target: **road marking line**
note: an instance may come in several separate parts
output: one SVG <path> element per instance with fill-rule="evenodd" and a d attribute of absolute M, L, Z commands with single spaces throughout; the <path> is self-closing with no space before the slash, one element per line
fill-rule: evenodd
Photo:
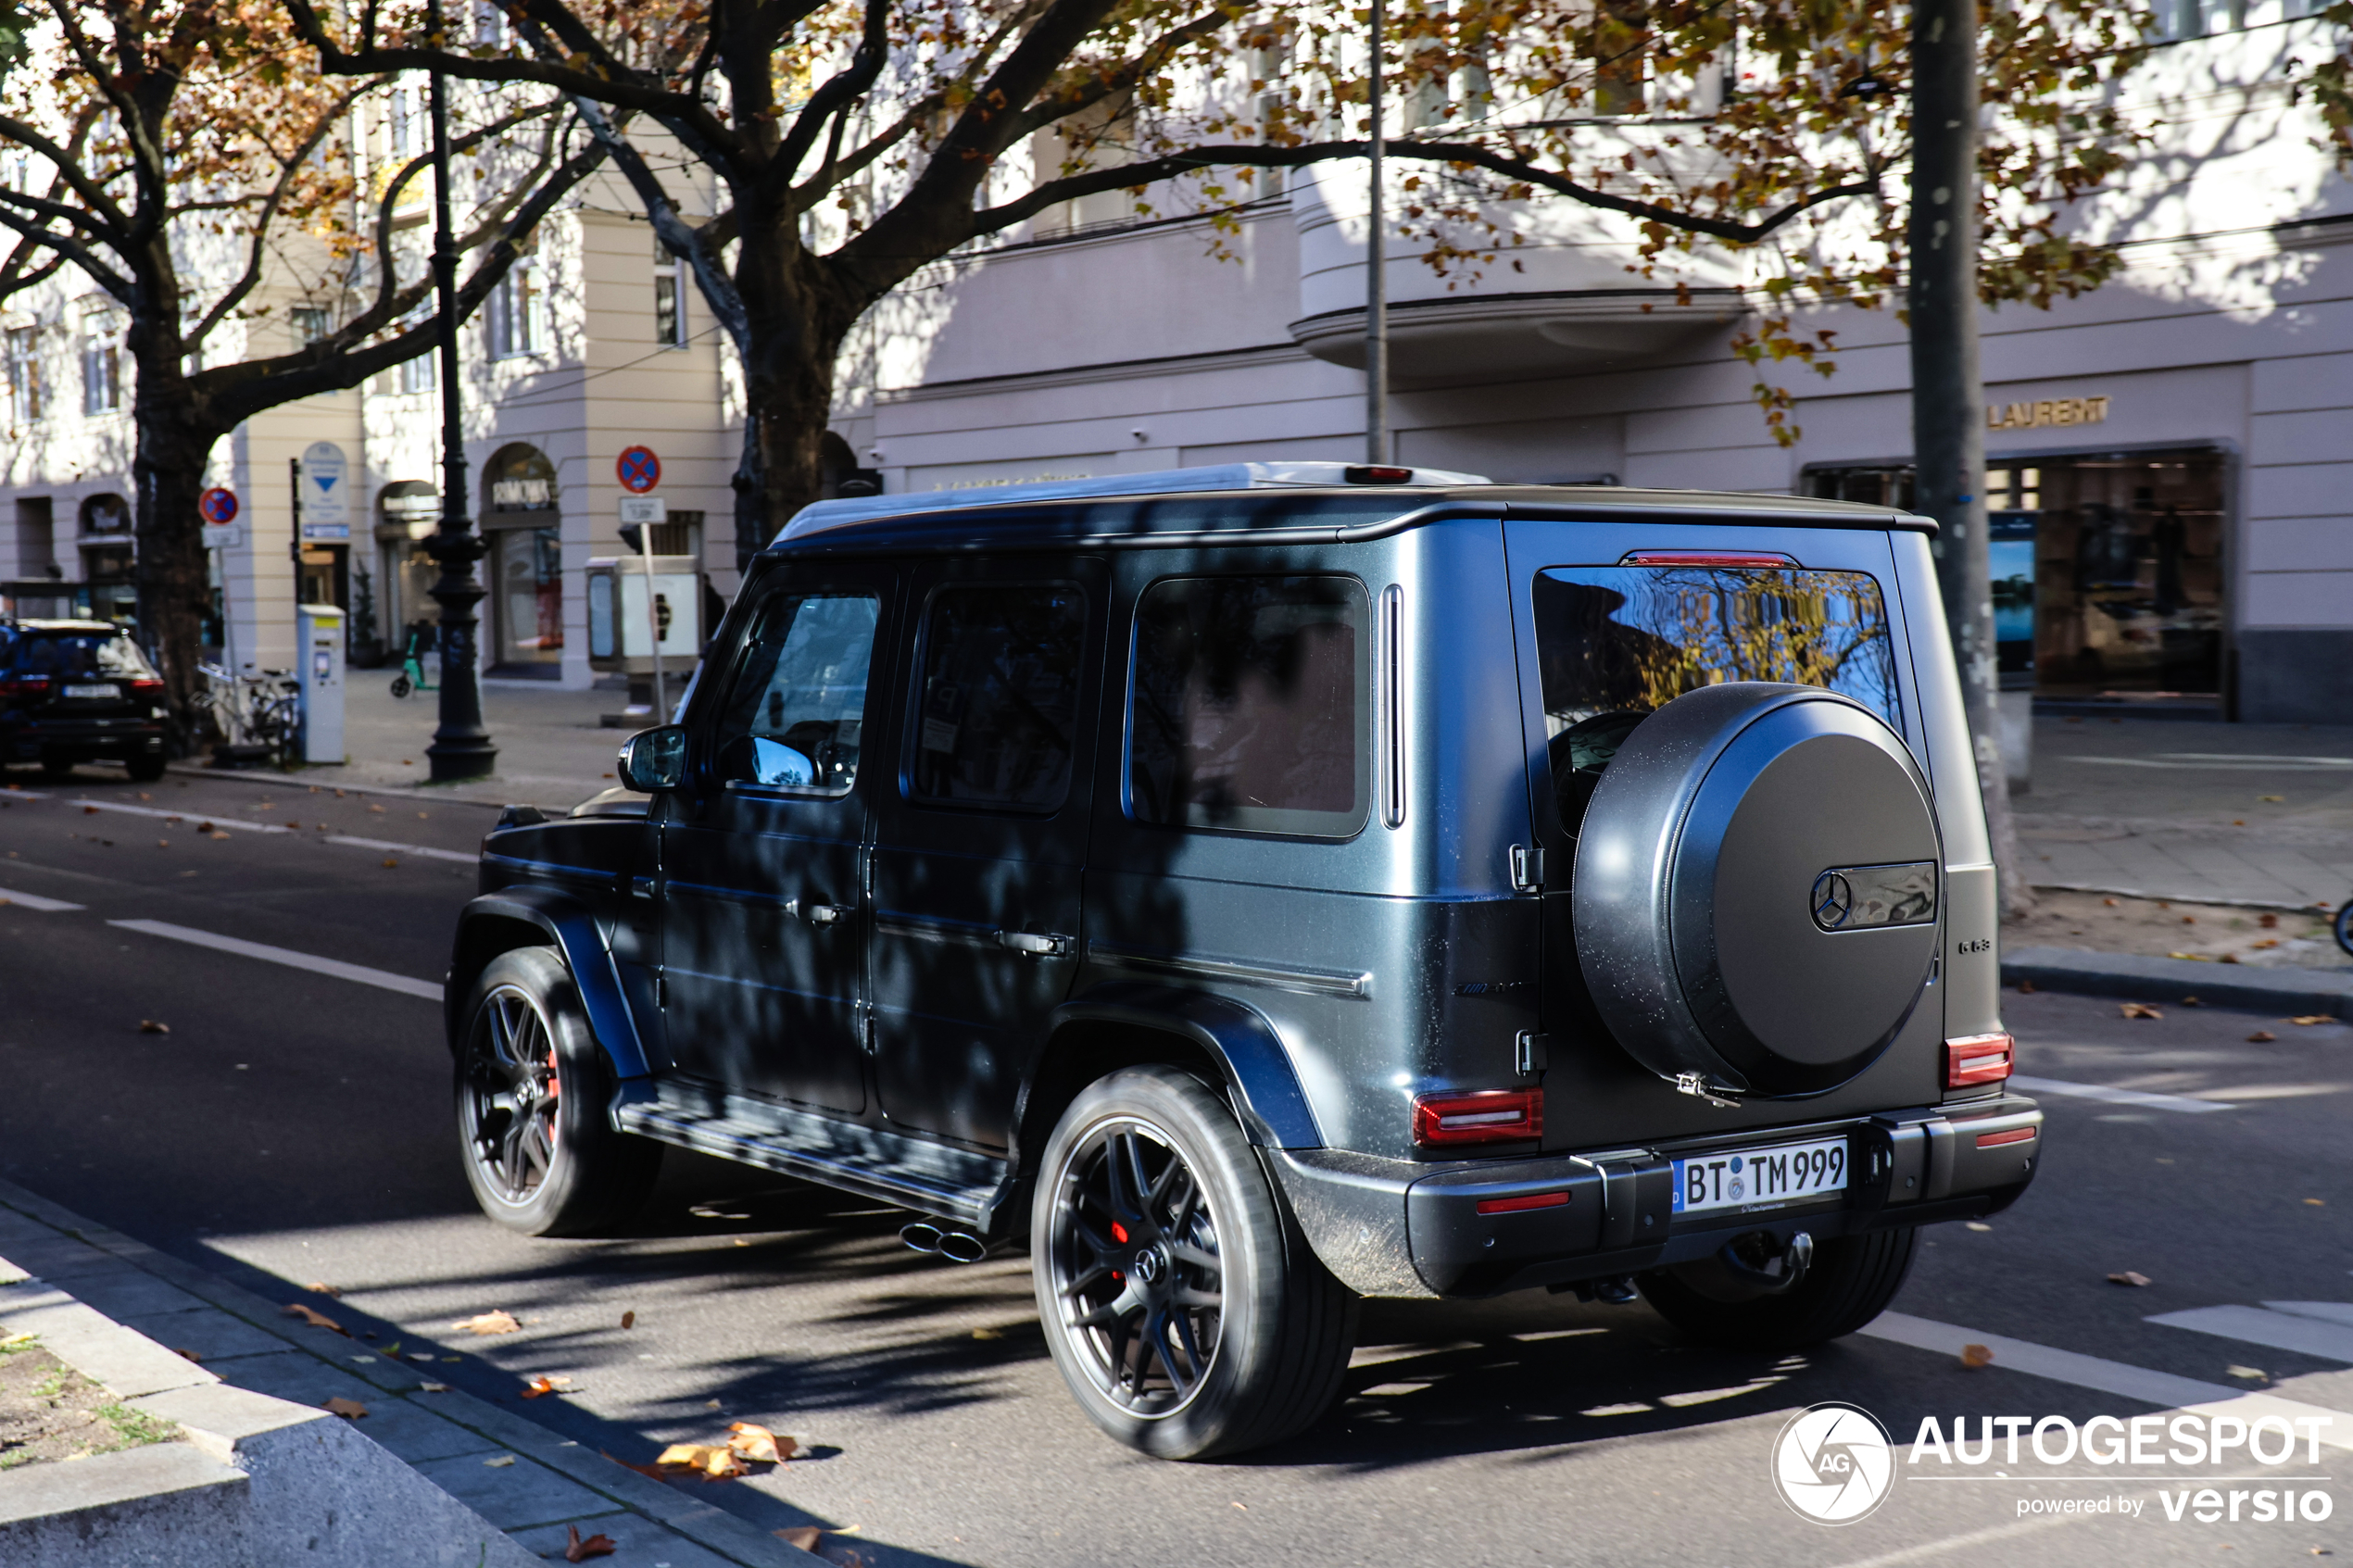
<path fill-rule="evenodd" d="M 2353 1326 L 2353 1304 L 2334 1302 L 2293 1301 L 2267 1301 L 2261 1304 L 2271 1311 Z"/>
<path fill-rule="evenodd" d="M 2174 754 L 2169 758 L 2132 758 L 2087 756 L 2068 756 L 2064 759 L 2075 762 L 2166 770 L 2278 771 L 2333 771 L 2353 767 L 2353 759 L 2335 758 L 2207 754 Z"/>
<path fill-rule="evenodd" d="M 2203 1414 L 2227 1413 L 2250 1422 L 2266 1415 L 2322 1421 L 2320 1441 L 2333 1448 L 2353 1449 L 2353 1421 L 2343 1412 L 2268 1393 L 2250 1392 L 1889 1311 L 1858 1331 L 1861 1335 L 1957 1358 L 1966 1345 L 1982 1344 L 1994 1353 L 1994 1367 L 2104 1392 L 2169 1410 L 2178 1409 Z"/>
<path fill-rule="evenodd" d="M 323 842 L 451 861 L 470 865 L 478 865 L 481 859 L 478 853 L 460 852 L 355 836 L 330 834 Z"/>
<path fill-rule="evenodd" d="M 283 834 L 293 831 L 280 824 L 250 822 L 242 819 L 208 813 L 154 808 L 119 802 L 77 798 L 65 803 L 91 809 L 126 813 L 172 821 L 211 822 L 218 825 L 224 822 L 250 832 Z"/>
<path fill-rule="evenodd" d="M 108 921 L 108 925 L 330 976 L 435 1001 L 444 999 L 442 985 L 343 961 L 157 921 L 139 919 Z"/>
<path fill-rule="evenodd" d="M 2060 1524 L 2084 1522 L 2082 1515 L 2040 1515 L 2023 1522 L 2004 1524 L 1920 1544 L 1843 1563 L 1839 1568 L 1895 1568 L 1969 1547 L 2041 1532 Z"/>
<path fill-rule="evenodd" d="M 2180 1311 L 2149 1316 L 2147 1322 L 2353 1364 L 2353 1324 L 2342 1324 L 2309 1316 L 2242 1305 L 2226 1305 Z"/>
<path fill-rule="evenodd" d="M 2189 1113 L 2225 1111 L 2238 1109 L 2233 1104 L 2104 1085 L 2014 1074 L 2007 1083 L 2029 1092 L 2049 1094 Z"/>
<path fill-rule="evenodd" d="M 83 905 L 7 889 L 0 889 L 0 903 L 19 907 L 38 912 L 77 911 L 85 909 Z"/>

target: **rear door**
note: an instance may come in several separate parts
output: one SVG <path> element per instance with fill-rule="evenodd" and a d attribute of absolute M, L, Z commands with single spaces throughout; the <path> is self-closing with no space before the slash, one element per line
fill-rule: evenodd
<path fill-rule="evenodd" d="M 678 1071 L 724 1085 L 848 1115 L 862 1112 L 867 1099 L 861 1041 L 863 842 L 875 783 L 866 766 L 867 742 L 887 694 L 897 573 L 887 566 L 795 566 L 762 578 L 741 639 L 692 706 L 688 784 L 665 799 L 661 838 L 664 1012 L 669 1053 Z"/>
<path fill-rule="evenodd" d="M 871 963 L 875 1065 L 881 1109 L 894 1124 L 992 1149 L 1008 1147 L 1014 1106 L 1051 1011 L 1068 993 L 1079 965 L 1083 883 L 1103 653 L 1107 574 L 1101 561 L 1011 558 L 986 562 L 943 561 L 922 571 L 908 599 L 916 635 L 894 781 L 875 796 Z"/>

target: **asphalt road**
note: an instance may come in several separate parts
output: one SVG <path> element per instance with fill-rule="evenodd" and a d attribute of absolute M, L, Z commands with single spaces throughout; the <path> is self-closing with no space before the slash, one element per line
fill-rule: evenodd
<path fill-rule="evenodd" d="M 1807 1404 L 1845 1399 L 1877 1415 L 1906 1453 L 1924 1417 L 2142 1415 L 2170 1404 L 2020 1371 L 2008 1340 L 2353 1412 L 2352 1361 L 2147 1320 L 2188 1310 L 2281 1302 L 2353 1304 L 2345 1110 L 2353 1092 L 2353 1029 L 2249 1018 L 2154 996 L 2164 1018 L 2124 1020 L 2115 1002 L 2043 995 L 2009 998 L 2027 1074 L 2155 1096 L 2135 1102 L 2045 1092 L 2051 1124 L 2042 1177 L 2025 1200 L 1984 1227 L 1931 1230 L 1896 1311 L 2000 1343 L 1992 1367 L 1869 1334 L 1784 1360 L 1690 1348 L 1644 1308 L 1586 1307 L 1539 1292 L 1482 1303 L 1368 1303 L 1349 1396 L 1316 1429 L 1282 1448 L 1206 1466 L 1145 1461 L 1102 1439 L 1065 1398 L 1036 1327 L 1025 1259 L 959 1267 L 912 1255 L 895 1241 L 901 1215 L 775 1178 L 673 1153 L 657 1198 L 629 1233 L 586 1243 L 522 1239 L 478 1217 L 459 1171 L 436 1003 L 397 988 L 195 944 L 186 933 L 229 937 L 413 981 L 437 979 L 487 808 L 205 778 L 136 786 L 96 768 L 65 787 L 22 773 L 1 797 L 0 1173 L 71 1209 L 282 1299 L 314 1279 L 341 1286 L 346 1323 L 412 1343 L 449 1339 L 452 1320 L 500 1307 L 523 1319 L 523 1333 L 459 1344 L 470 1390 L 511 1400 L 528 1376 L 570 1375 L 566 1396 L 512 1407 L 629 1461 L 748 1418 L 799 1436 L 819 1457 L 698 1494 L 769 1526 L 817 1520 L 872 1564 L 1769 1563 L 2271 1562 L 2353 1550 L 2347 1449 L 2277 1472 L 2331 1498 L 2331 1518 L 2285 1524 L 2169 1522 L 2157 1497 L 2196 1476 L 2254 1474 L 2255 1465 L 2158 1468 L 1906 1464 L 1876 1513 L 1835 1531 L 1800 1518 L 1774 1492 L 1768 1460 L 1783 1423 Z M 2140 1516 L 2020 1513 L 2036 1499 L 2137 1498 Z"/>

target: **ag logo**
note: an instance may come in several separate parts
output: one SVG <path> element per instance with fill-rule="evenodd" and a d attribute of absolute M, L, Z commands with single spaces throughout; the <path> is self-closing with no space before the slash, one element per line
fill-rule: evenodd
<path fill-rule="evenodd" d="M 1774 1481 L 1782 1498 L 1797 1513 L 1817 1523 L 1837 1525 L 1852 1523 L 1874 1512 L 1892 1486 L 1893 1455 L 1889 1436 L 1875 1417 L 1856 1406 L 1829 1401 L 1810 1407 L 1793 1417 L 1780 1431 L 1773 1449 Z"/>

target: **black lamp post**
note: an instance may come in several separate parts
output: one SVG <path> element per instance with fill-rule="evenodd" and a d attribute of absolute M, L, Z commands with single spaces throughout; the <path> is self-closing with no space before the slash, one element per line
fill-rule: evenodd
<path fill-rule="evenodd" d="M 446 76 L 431 71 L 430 102 L 434 176 L 435 235 L 432 259 L 436 283 L 439 372 L 443 397 L 444 493 L 438 526 L 424 546 L 442 570 L 430 593 L 440 608 L 438 637 L 442 664 L 438 726 L 426 752 L 434 783 L 486 777 L 497 756 L 483 721 L 475 653 L 479 603 L 485 595 L 475 571 L 485 547 L 471 521 L 462 417 L 456 299 L 457 255 L 451 214 L 451 185 Z M 427 25 L 433 47 L 443 46 L 441 0 L 428 0 Z"/>

